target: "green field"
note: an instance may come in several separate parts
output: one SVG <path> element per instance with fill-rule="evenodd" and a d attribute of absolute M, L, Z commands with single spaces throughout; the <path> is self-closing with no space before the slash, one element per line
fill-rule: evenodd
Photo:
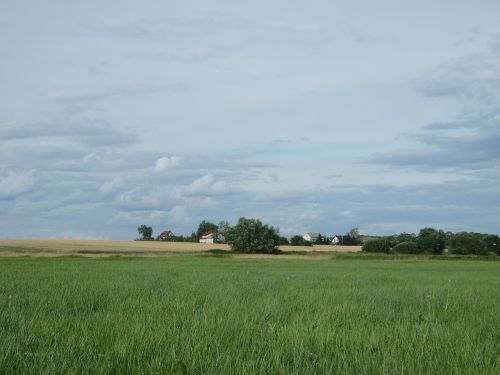
<path fill-rule="evenodd" d="M 69 257 L 47 258 L 0 258 L 0 374 L 156 374 L 179 373 L 202 374 L 385 374 L 500 374 L 500 261 L 491 260 L 383 259 L 355 257 L 336 258 L 331 260 L 245 259 L 234 257 L 176 256 L 157 258 L 87 258 Z"/>

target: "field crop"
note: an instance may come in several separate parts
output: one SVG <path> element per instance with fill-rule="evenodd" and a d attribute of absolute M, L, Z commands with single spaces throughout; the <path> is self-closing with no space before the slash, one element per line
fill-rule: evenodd
<path fill-rule="evenodd" d="M 33 258 L 0 257 L 0 374 L 166 374 L 170 373 L 209 374 L 306 374 L 310 373 L 385 374 L 500 374 L 500 262 L 494 260 L 368 259 L 348 257 L 329 260 L 247 259 L 234 257 L 177 256 L 148 258 L 134 257 L 83 258 L 77 257 Z"/>
<path fill-rule="evenodd" d="M 216 249 L 221 250 L 230 251 L 229 245 L 225 244 L 208 244 L 184 242 L 152 241 L 122 241 L 100 240 L 0 240 L 0 256 L 34 255 L 39 256 L 65 256 L 70 255 L 91 256 L 134 255 L 153 256 L 187 254 L 197 254 Z M 315 245 L 313 246 L 281 246 L 280 249 L 287 252 L 322 252 L 326 253 L 333 252 L 357 252 L 361 251 L 361 246 L 339 246 Z"/>

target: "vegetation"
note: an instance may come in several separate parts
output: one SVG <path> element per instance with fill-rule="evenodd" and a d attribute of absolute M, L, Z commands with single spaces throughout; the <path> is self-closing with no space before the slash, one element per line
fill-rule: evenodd
<path fill-rule="evenodd" d="M 417 243 L 412 241 L 405 241 L 397 244 L 392 248 L 392 252 L 403 254 L 415 254 L 419 252 L 419 249 Z"/>
<path fill-rule="evenodd" d="M 152 227 L 146 226 L 147 225 L 142 225 L 138 227 L 137 230 L 138 231 L 140 236 L 139 240 L 153 240 L 152 233 L 153 235 L 153 231 Z"/>
<path fill-rule="evenodd" d="M 354 228 L 349 231 L 349 232 L 342 236 L 342 245 L 347 246 L 353 246 L 362 245 L 359 230 L 358 228 Z"/>
<path fill-rule="evenodd" d="M 312 243 L 308 241 L 305 240 L 302 236 L 296 235 L 291 238 L 290 243 L 291 246 L 312 246 Z"/>
<path fill-rule="evenodd" d="M 391 250 L 390 243 L 387 239 L 383 238 L 378 238 L 380 239 L 375 239 L 369 240 L 364 243 L 362 247 L 362 251 L 368 252 L 385 253 L 389 253 Z"/>
<path fill-rule="evenodd" d="M 486 235 L 481 235 L 482 239 L 484 242 L 486 246 L 488 252 L 497 253 L 495 254 L 500 255 L 500 238 L 498 235 L 484 234 Z"/>
<path fill-rule="evenodd" d="M 279 239 L 279 245 L 282 246 L 286 246 L 290 245 L 290 241 L 286 237 L 280 236 Z"/>
<path fill-rule="evenodd" d="M 228 241 L 233 251 L 248 253 L 272 253 L 276 252 L 279 245 L 280 239 L 278 232 L 275 228 L 264 224 L 259 219 L 248 219 L 243 217 L 238 220 L 237 225 L 230 229 L 228 235 Z"/>
<path fill-rule="evenodd" d="M 425 228 L 421 229 L 417 238 L 417 244 L 421 252 L 430 252 L 434 254 L 440 254 L 444 251 L 446 243 L 446 238 L 445 233 L 441 230 L 437 230 L 433 228 Z"/>
<path fill-rule="evenodd" d="M 390 260 L 348 258 L 331 261 L 189 257 L 160 258 L 0 258 L 0 374 L 169 374 L 174 373 L 207 374 L 500 374 L 500 300 L 497 296 L 500 283 L 500 262 L 475 260 L 448 261 L 438 260 Z"/>
<path fill-rule="evenodd" d="M 488 251 L 486 244 L 482 241 L 480 237 L 471 233 L 462 232 L 451 235 L 449 240 L 448 245 L 450 252 L 456 254 L 468 254 L 487 255 Z"/>

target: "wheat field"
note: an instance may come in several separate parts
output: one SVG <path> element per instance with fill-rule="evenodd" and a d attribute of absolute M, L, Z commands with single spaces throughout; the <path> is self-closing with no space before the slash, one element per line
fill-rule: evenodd
<path fill-rule="evenodd" d="M 0 256 L 14 256 L 25 255 L 48 256 L 66 256 L 70 255 L 91 256 L 108 256 L 123 255 L 132 256 L 136 255 L 147 256 L 158 256 L 200 254 L 206 253 L 210 255 L 210 251 L 217 250 L 230 251 L 230 247 L 226 244 L 207 244 L 183 242 L 149 241 L 127 241 L 105 240 L 0 240 Z M 361 246 L 338 246 L 318 245 L 313 247 L 297 246 L 281 246 L 280 250 L 291 254 L 286 254 L 282 256 L 286 256 L 305 252 L 309 254 L 318 253 L 326 254 L 337 252 L 344 253 L 361 251 Z"/>

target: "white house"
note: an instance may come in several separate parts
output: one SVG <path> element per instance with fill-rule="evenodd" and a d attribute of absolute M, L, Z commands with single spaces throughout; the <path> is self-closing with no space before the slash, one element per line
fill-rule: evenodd
<path fill-rule="evenodd" d="M 214 243 L 214 233 L 211 231 L 206 232 L 202 233 L 199 239 L 200 244 L 201 243 L 205 243 L 212 244 Z"/>
<path fill-rule="evenodd" d="M 338 237 L 341 237 L 336 235 L 334 236 L 333 237 L 331 241 L 332 245 L 338 245 L 340 242 L 340 238 Z"/>
<path fill-rule="evenodd" d="M 308 232 L 303 235 L 303 239 L 306 241 L 314 243 L 318 238 L 319 237 L 319 233 Z"/>

